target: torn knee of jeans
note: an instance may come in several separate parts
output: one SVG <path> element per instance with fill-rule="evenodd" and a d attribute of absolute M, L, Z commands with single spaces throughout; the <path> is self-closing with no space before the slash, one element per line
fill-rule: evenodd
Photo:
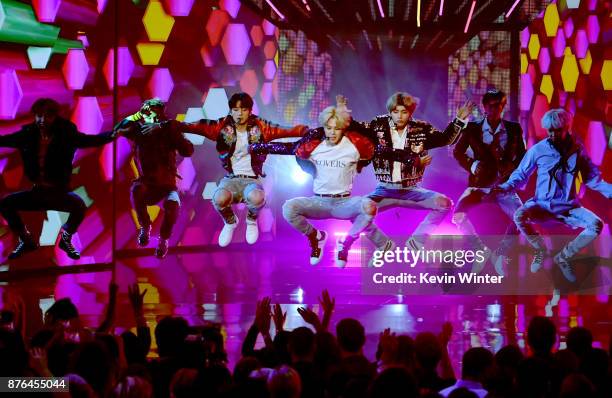
<path fill-rule="evenodd" d="M 440 196 L 435 199 L 435 203 L 437 207 L 444 210 L 448 210 L 448 209 L 452 208 L 453 204 L 452 200 L 449 198 L 445 196 Z"/>
<path fill-rule="evenodd" d="M 602 232 L 604 224 L 602 221 L 603 220 L 596 220 L 594 223 L 589 226 L 589 229 L 598 235 Z"/>
<path fill-rule="evenodd" d="M 265 203 L 265 195 L 264 191 L 259 189 L 255 189 L 250 192 L 247 196 L 247 202 L 251 205 L 257 207 L 263 206 Z"/>
<path fill-rule="evenodd" d="M 464 212 L 457 212 L 453 214 L 452 219 L 453 224 L 461 224 L 465 221 L 466 215 L 466 213 Z"/>
<path fill-rule="evenodd" d="M 216 206 L 221 207 L 225 207 L 231 204 L 232 197 L 232 193 L 230 191 L 223 189 L 219 189 L 221 190 L 216 191 L 214 195 L 213 196 L 213 201 Z"/>
<path fill-rule="evenodd" d="M 367 199 L 362 202 L 362 204 L 363 210 L 365 214 L 371 216 L 375 216 L 377 212 L 377 207 L 374 201 L 370 200 L 371 199 Z"/>

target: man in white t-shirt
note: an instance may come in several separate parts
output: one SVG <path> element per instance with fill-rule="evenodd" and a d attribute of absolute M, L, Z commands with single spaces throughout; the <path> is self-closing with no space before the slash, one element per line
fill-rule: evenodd
<path fill-rule="evenodd" d="M 343 268 L 346 264 L 349 248 L 363 230 L 371 224 L 376 213 L 376 206 L 373 200 L 365 197 L 351 196 L 353 180 L 358 170 L 358 161 L 371 159 L 374 151 L 373 143 L 365 136 L 346 130 L 351 120 L 349 112 L 330 106 L 321 112 L 319 120 L 323 127 L 310 131 L 298 144 L 295 152 L 298 159 L 310 162 L 314 172 L 313 188 L 314 196 L 295 198 L 287 201 L 283 206 L 283 216 L 293 227 L 307 236 L 311 247 L 310 261 L 312 265 L 318 264 L 322 257 L 322 252 L 328 233 L 315 229 L 307 219 L 324 219 L 328 218 L 353 220 L 353 223 L 345 239 L 338 239 L 337 246 L 336 265 Z"/>

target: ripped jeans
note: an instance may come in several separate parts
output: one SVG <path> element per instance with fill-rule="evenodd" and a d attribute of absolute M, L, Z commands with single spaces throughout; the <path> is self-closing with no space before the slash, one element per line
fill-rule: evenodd
<path fill-rule="evenodd" d="M 373 201 L 366 197 L 355 196 L 353 197 L 337 198 L 313 196 L 311 197 L 299 197 L 286 201 L 283 206 L 283 216 L 293 227 L 305 235 L 308 235 L 315 229 L 306 219 L 334 219 L 351 220 L 354 222 L 346 235 L 357 239 L 360 233 L 371 224 L 376 213 L 376 207 Z"/>

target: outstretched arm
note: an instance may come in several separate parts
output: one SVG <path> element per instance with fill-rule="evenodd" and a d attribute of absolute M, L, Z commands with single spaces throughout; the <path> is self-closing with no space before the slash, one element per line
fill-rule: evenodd
<path fill-rule="evenodd" d="M 467 101 L 464 105 L 458 108 L 455 119 L 448 125 L 444 131 L 439 131 L 432 126 L 428 126 L 427 136 L 425 144 L 426 149 L 430 149 L 450 145 L 456 142 L 462 129 L 464 129 L 467 125 L 467 119 L 471 113 L 474 105 L 471 101 Z"/>
<path fill-rule="evenodd" d="M 73 135 L 74 145 L 78 148 L 85 148 L 102 146 L 113 141 L 118 134 L 118 131 L 109 131 L 94 135 L 85 134 L 76 130 L 76 126 L 73 126 L 74 129 L 71 134 Z"/>
<path fill-rule="evenodd" d="M 4 135 L 0 135 L 0 147 L 17 148 L 21 146 L 22 140 L 24 136 L 23 131 L 24 130 L 20 130 L 20 131 Z"/>
<path fill-rule="evenodd" d="M 262 133 L 263 138 L 265 142 L 269 142 L 278 139 L 282 138 L 301 137 L 308 131 L 308 127 L 304 125 L 297 125 L 294 127 L 282 127 L 276 124 L 270 122 L 266 120 L 260 119 L 260 126 Z"/>
<path fill-rule="evenodd" d="M 173 128 L 179 128 L 180 131 L 203 136 L 208 139 L 216 141 L 221 130 L 223 126 L 222 119 L 218 120 L 202 119 L 196 122 L 192 122 L 188 123 L 175 121 L 168 121 L 171 123 Z"/>
<path fill-rule="evenodd" d="M 506 182 L 496 187 L 500 190 L 505 191 L 513 191 L 522 187 L 526 184 L 529 178 L 536 168 L 536 147 L 532 147 L 525 155 L 517 168 L 510 176 Z"/>

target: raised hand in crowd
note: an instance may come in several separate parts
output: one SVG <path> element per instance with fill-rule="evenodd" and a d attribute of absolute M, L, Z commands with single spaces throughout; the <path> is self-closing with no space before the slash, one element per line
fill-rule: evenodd
<path fill-rule="evenodd" d="M 267 346 L 272 347 L 272 340 L 270 335 L 271 317 L 272 317 L 271 310 L 271 301 L 270 297 L 264 297 L 263 299 L 257 302 L 256 312 L 255 319 L 255 324 L 260 334 L 262 335 Z"/>
<path fill-rule="evenodd" d="M 144 317 L 143 308 L 143 300 L 148 290 L 144 289 L 141 293 L 138 283 L 134 283 L 128 287 L 128 296 L 135 320 L 138 327 L 146 326 L 146 322 Z"/>
<path fill-rule="evenodd" d="M 106 309 L 105 317 L 103 321 L 97 329 L 96 332 L 101 333 L 105 333 L 109 332 L 112 327 L 114 322 L 115 312 L 117 294 L 119 286 L 113 281 L 110 281 L 108 289 L 108 294 L 109 300 Z"/>
<path fill-rule="evenodd" d="M 320 305 L 323 310 L 323 319 L 321 323 L 322 329 L 323 331 L 327 331 L 329 326 L 330 321 L 335 307 L 335 298 L 331 297 L 327 289 L 323 289 L 321 297 L 320 296 L 319 300 Z"/>
<path fill-rule="evenodd" d="M 279 303 L 276 303 L 274 307 L 273 308 L 272 319 L 273 319 L 276 331 L 277 334 L 283 331 L 284 329 L 284 324 L 286 320 L 287 313 L 286 311 L 283 313 L 282 309 Z"/>

